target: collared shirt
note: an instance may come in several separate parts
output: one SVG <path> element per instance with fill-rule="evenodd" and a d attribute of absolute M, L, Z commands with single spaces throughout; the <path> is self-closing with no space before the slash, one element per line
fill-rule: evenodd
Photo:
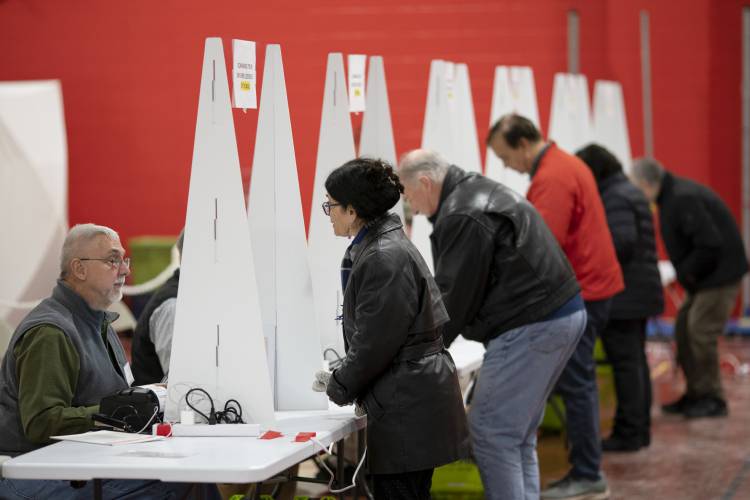
<path fill-rule="evenodd" d="M 351 273 L 353 262 L 352 251 L 356 245 L 362 241 L 367 233 L 368 227 L 366 226 L 361 228 L 350 245 L 348 247 L 342 260 L 341 271 L 342 293 L 345 292 L 349 277 Z"/>
<path fill-rule="evenodd" d="M 548 141 L 544 146 L 541 151 L 537 154 L 532 163 L 532 167 L 530 171 L 530 177 L 534 177 L 538 169 L 542 159 L 546 153 L 549 149 L 552 143 Z"/>

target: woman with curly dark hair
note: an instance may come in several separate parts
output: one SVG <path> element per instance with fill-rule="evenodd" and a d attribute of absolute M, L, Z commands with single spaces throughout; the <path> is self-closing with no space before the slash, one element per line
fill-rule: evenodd
<path fill-rule="evenodd" d="M 324 212 L 330 216 L 336 236 L 354 238 L 342 262 L 343 318 L 346 356 L 340 366 L 331 374 L 326 391 L 332 401 L 340 405 L 355 403 L 367 413 L 369 466 L 374 480 L 375 498 L 380 499 L 429 499 L 433 468 L 468 456 L 468 435 L 464 410 L 454 362 L 442 343 L 442 326 L 449 320 L 439 290 L 422 257 L 404 233 L 399 216 L 387 213 L 398 201 L 403 188 L 391 166 L 380 160 L 360 158 L 348 162 L 330 173 L 325 184 L 329 200 L 322 204 Z"/>

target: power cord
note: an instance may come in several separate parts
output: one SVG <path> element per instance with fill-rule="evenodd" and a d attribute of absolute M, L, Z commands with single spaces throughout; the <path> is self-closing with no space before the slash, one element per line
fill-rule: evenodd
<path fill-rule="evenodd" d="M 136 432 L 139 434 L 143 432 L 151 425 L 155 418 L 157 418 L 158 413 L 159 409 L 157 405 L 151 417 L 143 427 L 138 431 Z"/>
<path fill-rule="evenodd" d="M 355 487 L 358 474 L 365 461 L 367 451 L 366 447 L 361 459 L 354 472 L 352 479 L 352 484 L 346 487 L 339 489 L 332 489 L 332 485 L 335 478 L 333 471 L 329 468 L 324 459 L 321 463 L 330 476 L 330 479 L 327 486 L 329 491 L 332 493 L 341 493 L 349 490 Z M 325 447 L 320 441 L 313 437 L 310 440 L 322 448 L 322 451 L 329 455 L 333 456 L 333 443 L 330 444 L 329 447 Z M 343 460 L 343 457 L 339 456 L 337 460 Z"/>
<path fill-rule="evenodd" d="M 159 407 L 156 406 L 153 413 L 140 430 L 134 431 L 134 424 L 133 419 L 136 423 L 141 417 L 136 407 L 132 405 L 123 405 L 116 408 L 112 413 L 111 417 L 116 422 L 118 420 L 124 424 L 123 430 L 126 432 L 135 433 L 139 434 L 145 431 L 152 423 L 155 419 L 159 420 L 158 417 Z M 122 416 L 117 416 L 124 411 L 128 412 Z"/>
<path fill-rule="evenodd" d="M 245 423 L 242 417 L 242 408 L 239 402 L 235 399 L 230 399 L 226 401 L 223 410 L 216 411 L 213 399 L 208 392 L 201 388 L 191 388 L 185 395 L 185 402 L 190 409 L 205 419 L 209 425 L 222 424 L 241 424 Z M 194 393 L 201 393 L 209 402 L 210 406 L 210 410 L 208 415 L 196 408 L 190 401 L 190 396 Z"/>
<path fill-rule="evenodd" d="M 333 348 L 328 347 L 323 352 L 323 356 L 325 360 L 329 360 L 326 357 L 329 352 L 333 353 L 336 359 L 329 361 L 329 368 L 331 371 L 339 367 L 343 361 L 343 359 L 337 351 Z"/>
<path fill-rule="evenodd" d="M 229 399 L 225 404 L 223 410 L 216 412 L 216 418 L 218 423 L 233 424 L 241 424 L 245 423 L 242 418 L 242 408 L 238 401 L 234 399 Z M 229 405 L 233 403 L 233 407 Z"/>

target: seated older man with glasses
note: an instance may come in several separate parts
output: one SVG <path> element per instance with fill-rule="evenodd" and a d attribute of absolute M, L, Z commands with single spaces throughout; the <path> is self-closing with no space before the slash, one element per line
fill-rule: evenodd
<path fill-rule="evenodd" d="M 51 436 L 86 432 L 94 426 L 92 418 L 102 398 L 130 385 L 133 379 L 123 348 L 111 324 L 118 315 L 105 310 L 122 298 L 122 287 L 129 272 L 130 259 L 126 258 L 118 234 L 110 228 L 84 223 L 72 228 L 64 241 L 61 258 L 61 274 L 51 296 L 44 300 L 23 319 L 13 335 L 0 368 L 0 454 L 15 456 L 49 444 Z M 51 481 L 0 479 L 0 499 L 35 498 L 92 498 L 92 483 L 75 487 L 66 481 Z M 107 480 L 102 483 L 105 498 L 134 498 L 155 499 L 183 497 L 192 485 L 133 480 Z M 208 498 L 219 498 L 214 485 L 207 488 Z"/>

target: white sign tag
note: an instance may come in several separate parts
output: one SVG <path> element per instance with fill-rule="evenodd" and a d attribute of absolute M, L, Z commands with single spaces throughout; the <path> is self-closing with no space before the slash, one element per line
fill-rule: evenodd
<path fill-rule="evenodd" d="M 123 368 L 123 372 L 128 386 L 131 386 L 134 381 L 134 376 L 131 368 L 130 363 L 126 362 L 126 364 L 121 368 Z"/>
<path fill-rule="evenodd" d="M 447 100 L 450 104 L 453 104 L 455 100 L 455 84 L 456 66 L 454 62 L 446 61 L 444 66 L 445 68 L 445 73 L 444 77 L 445 85 L 445 89 Z"/>
<path fill-rule="evenodd" d="M 348 54 L 348 76 L 349 96 L 350 112 L 365 112 L 365 75 L 366 55 Z"/>
<path fill-rule="evenodd" d="M 232 39 L 233 64 L 232 68 L 233 90 L 233 106 L 237 108 L 250 109 L 257 109 L 256 74 L 256 42 Z"/>

